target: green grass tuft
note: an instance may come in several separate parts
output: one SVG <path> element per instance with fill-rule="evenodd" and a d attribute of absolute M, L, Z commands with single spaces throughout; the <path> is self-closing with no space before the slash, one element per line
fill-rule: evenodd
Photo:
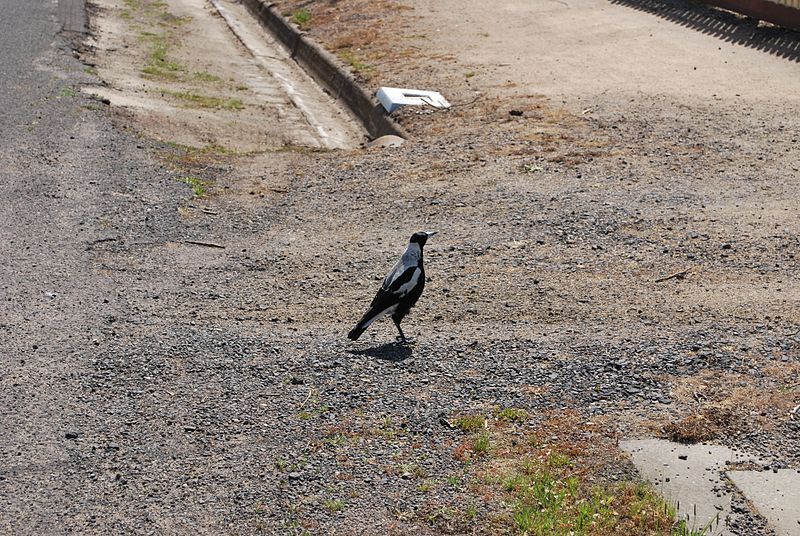
<path fill-rule="evenodd" d="M 335 513 L 341 511 L 345 506 L 345 502 L 340 499 L 329 499 L 325 501 L 325 507 L 329 512 Z"/>
<path fill-rule="evenodd" d="M 311 19 L 311 14 L 308 10 L 304 9 L 300 9 L 291 14 L 291 20 L 296 24 L 301 27 L 303 27 L 309 23 Z"/>
<path fill-rule="evenodd" d="M 478 434 L 474 440 L 473 449 L 476 454 L 484 454 L 488 453 L 490 445 L 490 438 L 489 433 L 485 431 Z"/>
<path fill-rule="evenodd" d="M 187 176 L 179 179 L 179 181 L 185 184 L 189 185 L 194 195 L 198 197 L 203 197 L 207 192 L 207 183 L 201 179 L 196 177 Z"/>
<path fill-rule="evenodd" d="M 529 416 L 528 412 L 523 409 L 515 408 L 505 408 L 497 413 L 497 418 L 500 420 L 510 422 L 523 422 L 528 420 Z"/>
<path fill-rule="evenodd" d="M 240 110 L 244 109 L 244 105 L 240 99 L 228 99 L 185 92 L 174 92 L 165 90 L 164 93 L 168 94 L 182 101 L 186 106 L 203 108 L 207 108 L 229 110 Z"/>
<path fill-rule="evenodd" d="M 347 64 L 348 64 L 353 72 L 358 74 L 366 80 L 371 79 L 374 74 L 375 69 L 373 66 L 362 61 L 349 49 L 343 49 L 338 52 L 339 57 Z"/>
<path fill-rule="evenodd" d="M 344 445 L 348 442 L 348 438 L 345 434 L 339 433 L 335 433 L 328 436 L 324 441 L 327 444 L 333 447 L 339 447 Z"/>
<path fill-rule="evenodd" d="M 454 422 L 455 426 L 465 433 L 472 433 L 485 428 L 486 424 L 486 420 L 484 416 L 478 415 L 468 415 L 456 419 Z"/>
<path fill-rule="evenodd" d="M 201 81 L 208 82 L 221 82 L 222 80 L 221 78 L 206 71 L 199 71 L 194 73 L 193 74 L 194 78 Z"/>
<path fill-rule="evenodd" d="M 139 40 L 144 41 L 149 43 L 150 47 L 147 58 L 147 62 L 142 69 L 142 73 L 152 78 L 157 78 L 173 80 L 179 78 L 179 73 L 184 70 L 182 66 L 176 62 L 169 60 L 168 56 L 169 48 L 168 38 L 164 35 L 146 31 L 141 31 L 138 36 Z"/>

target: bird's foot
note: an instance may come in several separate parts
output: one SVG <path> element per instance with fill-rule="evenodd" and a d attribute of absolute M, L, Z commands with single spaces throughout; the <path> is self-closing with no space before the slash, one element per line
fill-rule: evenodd
<path fill-rule="evenodd" d="M 396 338 L 396 343 L 400 345 L 407 346 L 413 345 L 415 343 L 415 339 L 398 336 Z"/>

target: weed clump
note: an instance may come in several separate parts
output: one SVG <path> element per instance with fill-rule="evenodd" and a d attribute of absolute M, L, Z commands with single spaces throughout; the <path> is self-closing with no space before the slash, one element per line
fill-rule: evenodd
<path fill-rule="evenodd" d="M 197 197 L 203 197 L 207 192 L 207 183 L 198 177 L 187 176 L 179 179 L 179 182 L 189 185 L 193 193 Z"/>
<path fill-rule="evenodd" d="M 499 420 L 510 422 L 523 422 L 528 420 L 529 416 L 528 412 L 523 409 L 517 408 L 506 408 L 496 413 Z"/>
<path fill-rule="evenodd" d="M 305 9 L 300 9 L 291 14 L 291 20 L 297 25 L 302 28 L 306 26 L 310 21 L 312 17 L 310 12 Z"/>
<path fill-rule="evenodd" d="M 463 433 L 473 433 L 485 428 L 486 424 L 486 420 L 484 416 L 476 415 L 468 415 L 456 419 L 454 422 L 455 427 L 459 428 Z"/>
<path fill-rule="evenodd" d="M 646 483 L 632 480 L 606 481 L 598 457 L 605 459 L 611 456 L 606 451 L 611 444 L 600 426 L 572 414 L 561 414 L 534 425 L 526 411 L 514 407 L 495 411 L 491 422 L 482 416 L 466 415 L 454 420 L 454 425 L 469 435 L 454 449 L 453 456 L 463 462 L 465 487 L 455 488 L 456 479 L 447 482 L 452 488 L 461 490 L 473 504 L 472 516 L 466 516 L 462 503 L 434 507 L 427 521 L 441 531 L 456 530 L 473 533 L 514 534 L 529 536 L 627 536 L 633 534 L 645 536 L 702 536 L 707 530 L 688 527 L 685 521 L 677 521 L 675 508 Z"/>

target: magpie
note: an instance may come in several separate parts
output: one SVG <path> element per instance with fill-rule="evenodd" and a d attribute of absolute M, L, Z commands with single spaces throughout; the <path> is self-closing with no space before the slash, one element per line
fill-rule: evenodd
<path fill-rule="evenodd" d="M 421 296 L 425 283 L 425 276 L 423 264 L 423 247 L 430 236 L 434 235 L 437 231 L 427 231 L 413 233 L 403 254 L 388 274 L 363 317 L 349 333 L 348 338 L 355 341 L 376 320 L 386 315 L 390 315 L 399 332 L 398 340 L 406 344 L 406 338 L 399 324 Z"/>

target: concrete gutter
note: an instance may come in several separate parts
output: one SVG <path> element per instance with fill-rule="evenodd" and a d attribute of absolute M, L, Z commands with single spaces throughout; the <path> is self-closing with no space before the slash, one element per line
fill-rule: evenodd
<path fill-rule="evenodd" d="M 407 133 L 385 113 L 383 107 L 356 82 L 352 75 L 341 67 L 335 57 L 314 42 L 278 13 L 273 4 L 260 0 L 243 0 L 244 5 L 277 40 L 288 49 L 291 57 L 307 72 L 334 98 L 343 104 L 364 126 L 372 139 L 385 135 L 394 135 L 407 138 Z"/>

